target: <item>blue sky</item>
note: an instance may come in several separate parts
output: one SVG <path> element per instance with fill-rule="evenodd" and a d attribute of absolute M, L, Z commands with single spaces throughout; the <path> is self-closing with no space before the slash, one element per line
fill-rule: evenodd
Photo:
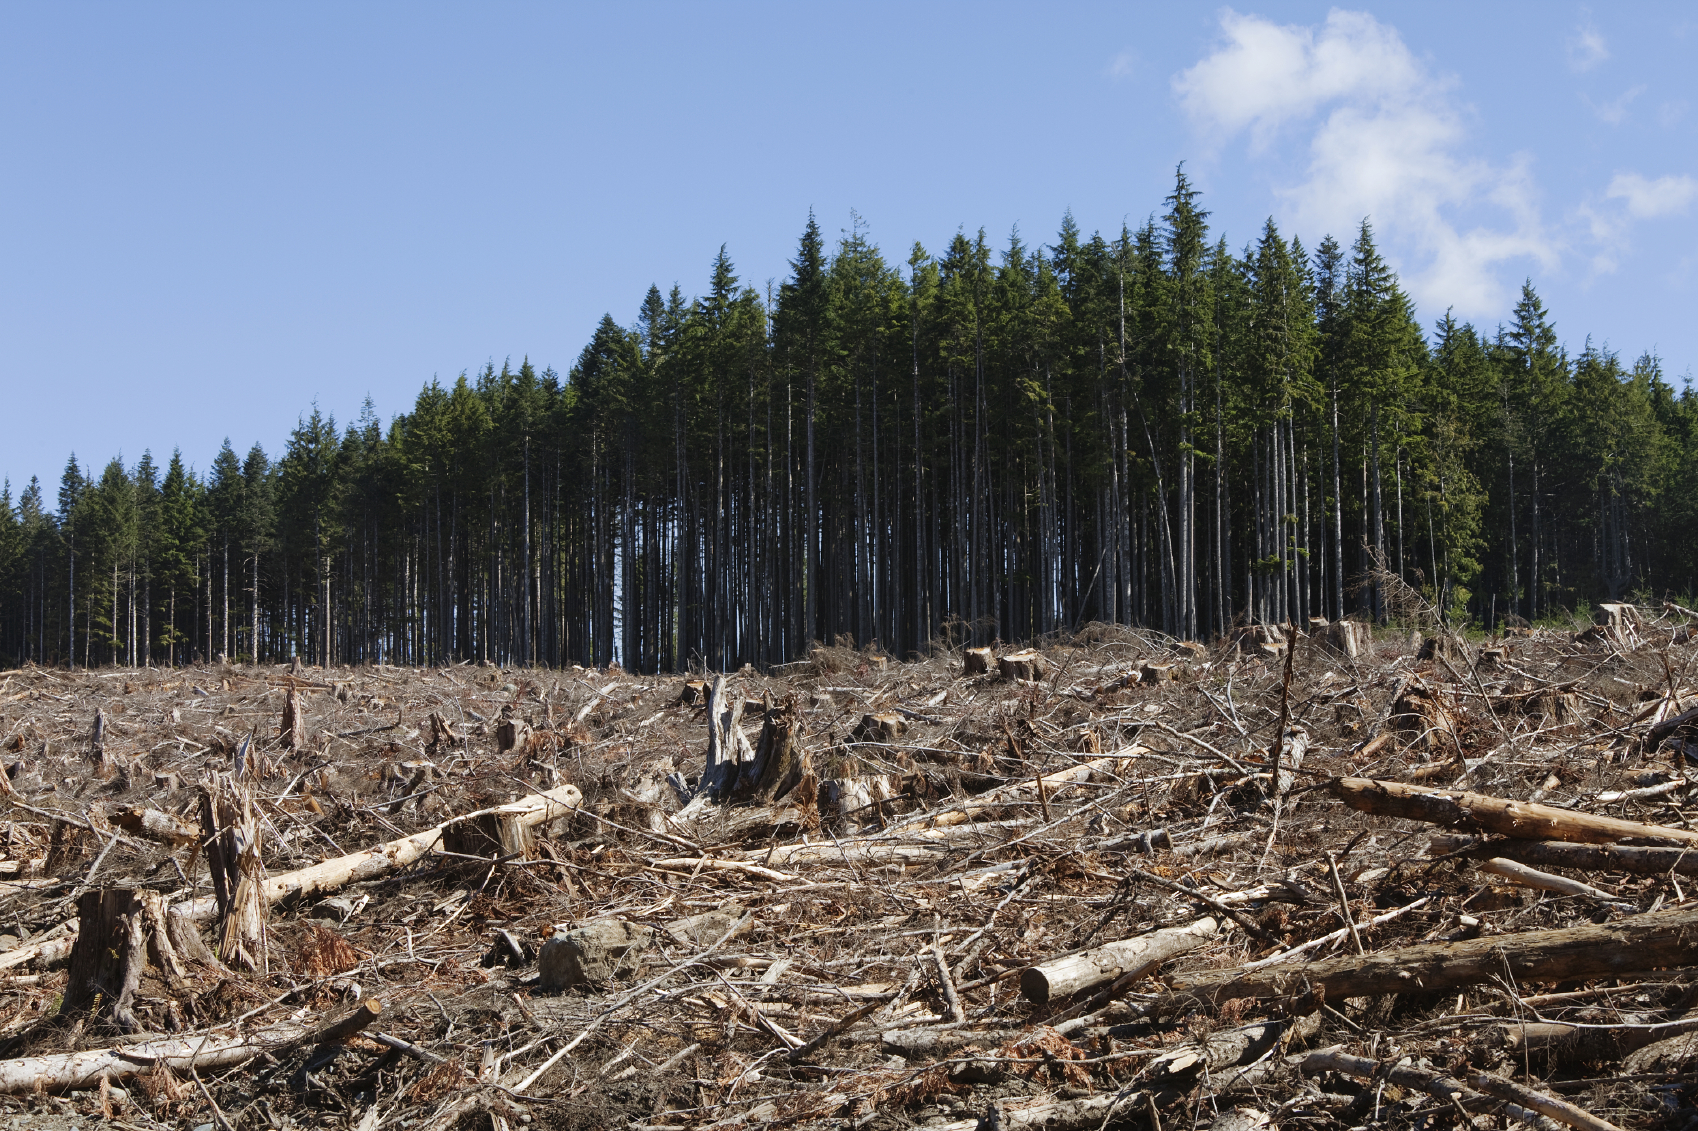
<path fill-rule="evenodd" d="M 1447 308 L 1493 327 L 1531 275 L 1571 350 L 1590 337 L 1630 358 L 1654 349 L 1677 384 L 1698 365 L 1698 145 L 1698 10 L 1679 4 L 1248 4 L 1236 9 L 1164 4 L 861 4 L 341 5 L 11 4 L 0 8 L 0 466 L 15 492 L 33 473 L 51 488 L 73 449 L 87 466 L 174 448 L 205 470 L 223 437 L 278 453 L 291 425 L 315 403 L 346 422 L 369 393 L 384 419 L 407 408 L 422 383 L 521 356 L 565 372 L 605 310 L 628 324 L 650 282 L 698 293 L 722 242 L 746 282 L 781 281 L 810 206 L 830 234 L 859 214 L 893 260 L 917 240 L 938 251 L 959 226 L 1044 243 L 1069 207 L 1084 229 L 1112 231 L 1158 210 L 1180 160 L 1203 189 L 1215 231 L 1241 247 L 1269 216 L 1309 245 L 1370 215 L 1428 326 Z"/>

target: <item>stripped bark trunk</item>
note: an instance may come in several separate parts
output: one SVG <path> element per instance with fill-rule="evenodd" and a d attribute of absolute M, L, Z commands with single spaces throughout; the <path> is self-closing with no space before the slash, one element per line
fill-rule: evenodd
<path fill-rule="evenodd" d="M 1197 948 L 1215 937 L 1218 925 L 1214 919 L 1206 917 L 1184 927 L 1163 929 L 1080 953 L 1055 959 L 1026 968 L 1019 977 L 1022 995 L 1040 1004 L 1129 976 L 1136 977 L 1151 970 L 1175 955 Z"/>
<path fill-rule="evenodd" d="M 226 963 L 262 973 L 268 972 L 266 932 L 266 901 L 263 895 L 264 874 L 257 821 L 248 791 L 220 773 L 202 788 L 201 817 L 204 849 L 213 882 L 220 924 L 218 957 Z"/>
<path fill-rule="evenodd" d="M 1374 815 L 1400 817 L 1527 840 L 1549 840 L 1601 844 L 1627 839 L 1691 845 L 1698 844 L 1698 831 L 1645 824 L 1461 791 L 1446 791 L 1405 784 L 1358 778 L 1343 778 L 1331 784 L 1334 795 L 1351 807 Z"/>

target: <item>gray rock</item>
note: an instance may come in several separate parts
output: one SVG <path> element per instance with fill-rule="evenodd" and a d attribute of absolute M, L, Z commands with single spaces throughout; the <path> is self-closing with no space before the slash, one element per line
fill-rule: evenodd
<path fill-rule="evenodd" d="M 582 984 L 603 982 L 619 974 L 629 974 L 637 968 L 641 955 L 653 942 L 653 927 L 620 920 L 600 920 L 576 929 L 557 933 L 543 945 L 539 958 L 540 988 L 559 989 Z"/>

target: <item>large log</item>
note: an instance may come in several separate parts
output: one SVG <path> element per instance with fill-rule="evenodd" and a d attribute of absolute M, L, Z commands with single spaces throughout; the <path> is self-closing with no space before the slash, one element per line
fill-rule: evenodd
<path fill-rule="evenodd" d="M 1328 1001 L 1393 993 L 1445 991 L 1509 976 L 1518 984 L 1610 977 L 1621 972 L 1692 964 L 1692 936 L 1698 928 L 1698 906 L 1687 906 L 1598 925 L 1500 935 L 1453 942 L 1426 943 L 1379 953 L 1273 966 L 1250 972 L 1239 970 L 1213 971 L 1173 978 L 1171 992 L 1158 998 L 1153 1008 L 1161 1012 L 1192 1002 L 1216 1003 L 1237 998 L 1277 998 L 1322 991 Z"/>
<path fill-rule="evenodd" d="M 1342 778 L 1332 783 L 1333 794 L 1350 807 L 1380 816 L 1400 817 L 1473 831 L 1486 832 L 1524 840 L 1553 840 L 1586 843 L 1605 843 L 1628 840 L 1698 845 L 1698 831 L 1645 824 L 1473 793 L 1359 778 Z"/>
<path fill-rule="evenodd" d="M 114 1081 L 153 1071 L 158 1063 L 185 1075 L 192 1069 L 217 1068 L 240 1064 L 268 1052 L 273 1053 L 304 1043 L 321 1043 L 327 1039 L 346 1039 L 352 1023 L 369 1024 L 382 1008 L 376 1001 L 365 1003 L 348 1018 L 319 1028 L 307 1024 L 287 1023 L 243 1036 L 197 1034 L 185 1037 L 137 1042 L 119 1047 L 64 1054 L 0 1060 L 0 1094 L 30 1093 L 39 1090 L 54 1092 L 98 1086 L 103 1077 Z"/>
<path fill-rule="evenodd" d="M 1199 947 L 1216 936 L 1218 925 L 1215 919 L 1205 917 L 1183 927 L 1161 929 L 1135 938 L 1120 941 L 1080 953 L 1057 958 L 1027 968 L 1019 975 L 1022 995 L 1039 1004 L 1111 982 L 1126 976 L 1138 977 L 1176 955 Z"/>
<path fill-rule="evenodd" d="M 461 815 L 430 829 L 264 880 L 260 890 L 270 904 L 293 898 L 305 899 L 340 889 L 346 885 L 380 876 L 411 864 L 440 846 L 446 830 L 459 823 L 494 815 L 509 820 L 514 828 L 527 829 L 571 814 L 581 805 L 582 795 L 576 787 L 567 785 L 542 793 L 528 796 L 516 802 Z M 209 918 L 218 910 L 213 897 L 204 897 L 175 905 L 171 913 L 195 920 Z"/>
<path fill-rule="evenodd" d="M 1698 855 L 1685 848 L 1581 844 L 1557 841 L 1491 840 L 1476 843 L 1465 838 L 1435 837 L 1429 851 L 1435 854 L 1458 852 L 1477 858 L 1504 858 L 1531 866 L 1567 868 L 1586 872 L 1624 872 L 1636 875 L 1665 875 L 1669 873 L 1698 876 Z"/>

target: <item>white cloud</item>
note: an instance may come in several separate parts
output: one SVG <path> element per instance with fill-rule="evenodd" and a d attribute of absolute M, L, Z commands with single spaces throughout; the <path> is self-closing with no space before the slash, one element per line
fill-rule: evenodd
<path fill-rule="evenodd" d="M 1601 104 L 1593 104 L 1587 99 L 1588 104 L 1599 119 L 1610 124 L 1619 124 L 1626 118 L 1627 108 L 1632 101 L 1644 93 L 1649 88 L 1644 84 L 1639 84 L 1629 89 L 1611 101 Z"/>
<path fill-rule="evenodd" d="M 1223 45 L 1173 81 L 1177 96 L 1197 126 L 1220 141 L 1248 131 L 1253 154 L 1265 154 L 1284 127 L 1312 129 L 1304 180 L 1281 190 L 1300 230 L 1332 232 L 1346 243 L 1364 215 L 1371 218 L 1390 258 L 1420 265 L 1405 280 L 1417 301 L 1433 310 L 1453 305 L 1468 315 L 1499 310 L 1508 293 L 1492 269 L 1503 261 L 1529 256 L 1550 267 L 1557 261 L 1556 246 L 1543 230 L 1525 161 L 1500 169 L 1462 151 L 1466 132 L 1450 96 L 1451 80 L 1433 74 L 1409 50 L 1396 30 L 1365 13 L 1334 10 L 1320 27 L 1282 26 L 1229 11 L 1222 16 Z M 1459 228 L 1456 211 L 1485 201 L 1507 212 L 1509 226 Z"/>
<path fill-rule="evenodd" d="M 1133 51 L 1127 50 L 1117 54 L 1111 62 L 1108 68 L 1108 75 L 1119 80 L 1133 77 L 1138 73 L 1137 58 Z"/>
<path fill-rule="evenodd" d="M 1629 214 L 1636 218 L 1647 219 L 1683 212 L 1698 192 L 1698 182 L 1688 175 L 1667 175 L 1651 180 L 1637 173 L 1616 173 L 1605 192 L 1606 198 L 1624 200 Z"/>
<path fill-rule="evenodd" d="M 1611 56 L 1603 36 L 1593 26 L 1587 25 L 1578 29 L 1569 42 L 1568 49 L 1569 64 L 1572 69 L 1579 72 L 1587 72 Z"/>

